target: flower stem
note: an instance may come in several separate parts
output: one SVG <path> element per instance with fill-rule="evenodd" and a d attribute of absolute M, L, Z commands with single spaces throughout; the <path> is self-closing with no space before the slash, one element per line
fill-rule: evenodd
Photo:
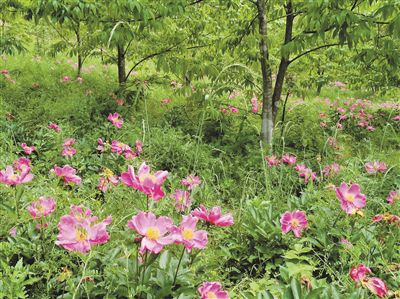
<path fill-rule="evenodd" d="M 84 263 L 84 266 L 82 272 L 82 276 L 74 292 L 72 299 L 75 299 L 79 288 L 85 278 L 86 270 L 88 264 L 91 257 L 91 253 L 93 252 L 90 251 L 89 255 Z"/>
<path fill-rule="evenodd" d="M 15 209 L 17 217 L 18 219 L 19 215 L 19 204 L 18 191 L 16 187 L 16 186 L 14 187 L 15 191 Z"/>
<path fill-rule="evenodd" d="M 185 248 L 184 246 L 178 263 L 177 268 L 175 273 L 173 282 L 173 286 L 175 286 L 179 270 L 180 265 L 184 254 L 185 252 Z"/>
<path fill-rule="evenodd" d="M 147 256 L 147 252 L 146 250 L 144 257 L 143 264 L 143 268 L 142 277 L 141 286 L 145 285 L 144 284 L 145 276 L 146 268 Z"/>

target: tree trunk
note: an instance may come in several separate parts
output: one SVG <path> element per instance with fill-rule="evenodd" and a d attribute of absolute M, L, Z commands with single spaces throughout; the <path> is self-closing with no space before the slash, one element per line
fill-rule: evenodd
<path fill-rule="evenodd" d="M 279 67 L 277 75 L 272 99 L 273 105 L 273 111 L 274 121 L 277 115 L 278 108 L 281 97 L 285 77 L 287 69 L 289 65 L 289 55 L 282 56 Z M 286 27 L 285 32 L 284 45 L 290 42 L 292 38 L 293 26 L 293 22 L 294 18 L 293 11 L 292 1 L 288 0 L 285 7 L 286 15 Z"/>
<path fill-rule="evenodd" d="M 81 71 L 83 63 L 82 55 L 81 52 L 81 48 L 82 44 L 80 34 L 80 24 L 78 23 L 77 22 L 77 26 L 75 30 L 76 35 L 77 47 L 77 57 L 78 61 L 77 72 L 77 77 L 80 77 L 81 75 Z"/>
<path fill-rule="evenodd" d="M 127 78 L 126 78 L 125 59 L 125 54 L 124 45 L 120 44 L 118 44 L 117 47 L 118 55 L 117 53 L 118 63 L 117 61 L 118 67 L 118 81 L 120 85 L 122 85 L 126 83 Z"/>
<path fill-rule="evenodd" d="M 271 68 L 269 62 L 269 57 L 267 43 L 267 21 L 265 7 L 265 0 L 257 0 L 257 5 L 259 24 L 259 31 L 260 39 L 259 43 L 260 51 L 260 61 L 263 81 L 262 94 L 262 109 L 261 140 L 267 144 L 271 150 L 272 146 L 272 138 L 274 122 L 273 123 L 272 102 L 272 75 Z"/>

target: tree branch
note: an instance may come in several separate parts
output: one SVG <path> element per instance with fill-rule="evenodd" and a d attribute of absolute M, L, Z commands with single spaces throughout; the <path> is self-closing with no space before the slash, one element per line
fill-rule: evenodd
<path fill-rule="evenodd" d="M 327 44 L 316 47 L 306 51 L 302 53 L 290 60 L 289 59 L 289 64 L 290 64 L 303 56 L 304 56 L 310 53 L 318 50 L 324 48 L 340 45 L 344 45 L 339 43 L 335 43 L 333 44 Z"/>

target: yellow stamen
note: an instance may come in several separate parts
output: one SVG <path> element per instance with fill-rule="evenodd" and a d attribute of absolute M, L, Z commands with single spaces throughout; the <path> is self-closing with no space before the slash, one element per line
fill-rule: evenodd
<path fill-rule="evenodd" d="M 158 239 L 160 234 L 159 229 L 156 227 L 151 227 L 147 229 L 146 233 L 146 237 L 151 240 L 153 240 L 153 241 Z"/>
<path fill-rule="evenodd" d="M 156 183 L 157 179 L 153 174 L 146 173 L 148 174 L 142 174 L 139 178 L 140 182 L 142 182 L 142 183 L 147 179 L 151 181 L 152 183 Z"/>
<path fill-rule="evenodd" d="M 217 299 L 217 297 L 215 293 L 213 292 L 208 292 L 207 295 L 207 299 Z"/>
<path fill-rule="evenodd" d="M 291 226 L 295 228 L 299 227 L 299 221 L 296 219 L 292 219 L 291 222 Z"/>
<path fill-rule="evenodd" d="M 355 198 L 355 196 L 353 194 L 349 193 L 344 196 L 346 200 L 350 202 L 354 202 Z"/>
<path fill-rule="evenodd" d="M 85 230 L 81 228 L 80 228 L 76 230 L 76 241 L 81 242 L 86 240 L 88 235 L 87 234 L 86 230 Z"/>
<path fill-rule="evenodd" d="M 182 233 L 183 238 L 186 240 L 192 240 L 194 236 L 194 234 L 193 230 L 189 229 L 187 229 L 185 228 Z"/>

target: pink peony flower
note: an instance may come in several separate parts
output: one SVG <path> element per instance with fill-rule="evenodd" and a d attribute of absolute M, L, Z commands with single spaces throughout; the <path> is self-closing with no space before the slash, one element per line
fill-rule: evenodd
<path fill-rule="evenodd" d="M 58 133 L 61 132 L 61 128 L 55 123 L 50 123 L 48 126 L 48 128 L 53 130 Z"/>
<path fill-rule="evenodd" d="M 32 154 L 33 151 L 37 151 L 36 150 L 35 146 L 27 146 L 27 144 L 26 143 L 22 143 L 21 146 L 25 154 L 29 155 Z"/>
<path fill-rule="evenodd" d="M 286 155 L 283 155 L 281 161 L 282 159 L 282 162 L 286 164 L 291 165 L 295 164 L 297 159 L 296 156 L 290 155 L 288 154 L 284 154 Z"/>
<path fill-rule="evenodd" d="M 357 184 L 353 184 L 349 186 L 343 182 L 340 187 L 336 187 L 336 194 L 341 203 L 341 207 L 348 215 L 352 215 L 361 209 L 366 206 L 366 196 L 360 192 L 360 186 Z"/>
<path fill-rule="evenodd" d="M 352 267 L 350 270 L 349 274 L 352 280 L 356 282 L 362 282 L 366 277 L 366 275 L 372 273 L 371 269 L 367 267 L 366 267 L 362 264 L 361 264 L 356 267 Z"/>
<path fill-rule="evenodd" d="M 388 292 L 387 286 L 386 286 L 385 282 L 380 279 L 376 277 L 372 277 L 367 280 L 365 284 L 368 289 L 374 294 L 378 296 L 380 298 L 382 298 L 386 296 Z"/>
<path fill-rule="evenodd" d="M 63 147 L 69 147 L 75 144 L 76 140 L 73 138 L 68 138 L 64 140 Z"/>
<path fill-rule="evenodd" d="M 336 87 L 342 88 L 346 87 L 346 83 L 344 83 L 340 81 L 335 81 L 334 84 Z"/>
<path fill-rule="evenodd" d="M 115 127 L 120 129 L 120 127 L 121 129 L 124 122 L 122 119 L 119 119 L 120 115 L 117 113 L 113 113 L 115 114 L 110 113 L 107 118 Z"/>
<path fill-rule="evenodd" d="M 130 147 L 127 145 L 123 143 L 116 140 L 113 140 L 111 146 L 111 151 L 116 153 L 121 154 L 125 151 L 129 149 L 130 151 Z"/>
<path fill-rule="evenodd" d="M 311 178 L 311 181 L 315 181 L 316 177 L 316 172 L 314 172 L 309 168 L 307 168 L 303 171 L 299 172 L 299 176 L 303 178 L 304 178 L 304 182 L 307 184 L 310 180 Z"/>
<path fill-rule="evenodd" d="M 96 148 L 97 151 L 104 152 L 105 150 L 105 143 L 102 138 L 98 138 L 97 142 L 98 146 Z"/>
<path fill-rule="evenodd" d="M 124 151 L 124 158 L 127 160 L 131 160 L 137 156 L 136 152 L 133 152 L 131 148 L 128 146 L 127 146 Z"/>
<path fill-rule="evenodd" d="M 140 140 L 136 140 L 135 144 L 136 152 L 137 156 L 138 156 L 142 153 L 143 149 L 143 145 L 141 141 Z"/>
<path fill-rule="evenodd" d="M 112 220 L 111 215 L 101 222 L 98 222 L 98 218 L 92 215 L 91 210 L 78 206 L 72 206 L 69 215 L 62 216 L 58 224 L 59 233 L 57 237 L 56 245 L 61 246 L 70 251 L 85 253 L 89 252 L 93 245 L 102 244 L 106 243 L 109 239 L 109 235 L 106 229 L 107 225 L 111 224 Z"/>
<path fill-rule="evenodd" d="M 343 238 L 343 240 L 342 238 L 340 242 L 346 249 L 350 249 L 349 250 L 353 248 L 353 244 L 348 240 Z"/>
<path fill-rule="evenodd" d="M 387 169 L 386 163 L 378 161 L 372 161 L 374 162 L 369 162 L 364 165 L 365 169 L 367 172 L 368 173 L 375 173 L 379 172 L 384 173 Z"/>
<path fill-rule="evenodd" d="M 330 165 L 325 166 L 322 172 L 325 177 L 330 177 L 335 175 L 339 173 L 340 171 L 340 165 L 335 162 Z"/>
<path fill-rule="evenodd" d="M 388 203 L 390 204 L 394 204 L 396 201 L 400 201 L 400 191 L 393 191 L 389 192 L 387 199 L 386 197 Z"/>
<path fill-rule="evenodd" d="M 393 116 L 392 120 L 399 121 L 400 121 L 400 115 L 398 115 L 394 117 Z"/>
<path fill-rule="evenodd" d="M 163 105 L 165 105 L 171 103 L 171 99 L 169 98 L 164 98 L 163 101 L 162 99 L 160 103 Z"/>
<path fill-rule="evenodd" d="M 119 182 L 119 180 L 117 176 L 115 176 L 113 172 L 109 169 L 105 169 L 101 177 L 99 178 L 98 187 L 99 190 L 104 193 L 107 191 L 110 186 L 117 186 Z"/>
<path fill-rule="evenodd" d="M 9 230 L 9 234 L 11 237 L 15 237 L 17 234 L 17 229 L 15 226 L 13 227 Z"/>
<path fill-rule="evenodd" d="M 175 241 L 175 243 L 179 244 L 183 244 L 186 249 L 190 252 L 194 248 L 200 249 L 204 249 L 208 242 L 208 238 L 206 230 L 196 230 L 196 226 L 199 219 L 191 215 L 183 216 L 182 222 L 179 227 L 175 227 L 171 228 L 172 236 Z"/>
<path fill-rule="evenodd" d="M 220 112 L 225 114 L 229 112 L 228 111 L 226 108 L 221 107 L 220 110 Z"/>
<path fill-rule="evenodd" d="M 68 76 L 64 76 L 63 79 L 64 82 L 70 81 L 72 79 Z"/>
<path fill-rule="evenodd" d="M 54 166 L 54 167 L 50 172 L 61 178 L 64 182 L 68 184 L 69 183 L 80 185 L 81 183 L 81 179 L 80 177 L 76 175 L 76 169 L 68 165 L 62 166 L 64 167 Z"/>
<path fill-rule="evenodd" d="M 148 196 L 156 201 L 157 201 L 164 197 L 165 194 L 161 187 L 168 175 L 168 171 L 158 171 L 154 174 L 150 174 L 150 168 L 144 161 L 139 168 L 138 175 L 135 174 L 133 166 L 128 166 L 128 171 L 121 174 L 120 180 L 127 186 L 135 189 L 146 194 Z"/>
<path fill-rule="evenodd" d="M 192 211 L 191 215 L 196 217 L 211 224 L 222 227 L 229 226 L 233 225 L 234 223 L 233 217 L 231 213 L 225 214 L 226 215 L 221 215 L 221 208 L 218 206 L 214 207 L 208 212 L 206 208 L 202 205 L 201 204 L 198 208 L 193 211 Z"/>
<path fill-rule="evenodd" d="M 21 171 L 23 171 L 27 169 L 28 168 L 30 168 L 31 162 L 28 158 L 19 158 L 13 162 L 13 166 L 16 170 Z"/>
<path fill-rule="evenodd" d="M 229 299 L 229 296 L 227 292 L 222 290 L 222 285 L 218 282 L 204 282 L 198 289 L 199 294 L 200 292 L 201 299 Z"/>
<path fill-rule="evenodd" d="M 374 131 L 375 131 L 375 127 L 371 126 L 367 126 L 367 130 L 371 132 Z"/>
<path fill-rule="evenodd" d="M 62 156 L 68 157 L 72 157 L 73 156 L 77 153 L 76 149 L 72 148 L 74 147 L 67 146 L 65 147 L 63 147 Z"/>
<path fill-rule="evenodd" d="M 27 208 L 28 211 L 34 219 L 48 216 L 55 211 L 56 204 L 53 198 L 47 198 L 42 196 L 38 199 L 40 200 L 35 201 L 29 206 Z"/>
<path fill-rule="evenodd" d="M 133 216 L 131 220 L 128 221 L 128 228 L 132 229 L 142 236 L 140 252 L 142 254 L 147 251 L 150 251 L 151 253 L 158 254 L 163 248 L 165 246 L 173 243 L 174 239 L 170 233 L 169 234 L 170 230 L 173 226 L 173 222 L 171 218 L 164 216 L 160 216 L 158 219 L 152 212 L 139 212 L 137 215 Z"/>
<path fill-rule="evenodd" d="M 270 168 L 274 166 L 279 165 L 281 161 L 274 155 L 270 156 L 266 156 L 264 159 L 267 161 L 268 165 Z"/>
<path fill-rule="evenodd" d="M 292 230 L 294 234 L 297 238 L 301 237 L 301 233 L 308 225 L 308 221 L 305 212 L 298 210 L 292 212 L 288 211 L 283 214 L 282 215 L 280 220 L 282 233 L 285 234 Z"/>
<path fill-rule="evenodd" d="M 175 206 L 178 211 L 183 211 L 190 208 L 191 204 L 190 195 L 190 193 L 186 191 L 178 189 L 171 195 L 171 198 L 175 199 Z"/>
<path fill-rule="evenodd" d="M 304 164 L 297 164 L 294 168 L 296 172 L 300 173 L 304 172 L 307 168 Z"/>
<path fill-rule="evenodd" d="M 19 159 L 14 161 L 13 167 L 11 166 L 7 166 L 5 170 L 1 170 L 0 173 L 0 183 L 3 183 L 10 186 L 14 186 L 29 182 L 33 179 L 33 175 L 30 172 L 30 160 L 25 158 L 21 158 Z"/>
<path fill-rule="evenodd" d="M 342 129 L 343 127 L 343 125 L 339 123 L 336 125 L 337 129 Z"/>
<path fill-rule="evenodd" d="M 198 176 L 192 175 L 190 175 L 180 181 L 182 185 L 187 187 L 189 191 L 193 189 L 201 184 L 201 180 Z"/>

